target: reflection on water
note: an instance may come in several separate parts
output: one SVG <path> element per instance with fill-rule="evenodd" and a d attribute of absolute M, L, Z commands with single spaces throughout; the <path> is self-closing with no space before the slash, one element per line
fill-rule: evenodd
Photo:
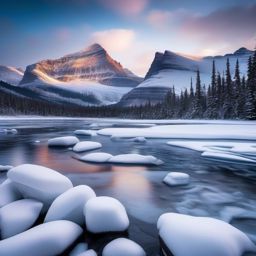
<path fill-rule="evenodd" d="M 222 219 L 231 223 L 247 233 L 256 242 L 256 197 L 256 168 L 252 166 L 212 162 L 202 158 L 198 152 L 186 149 L 172 147 L 165 144 L 165 140 L 149 140 L 145 143 L 137 143 L 125 140 L 112 141 L 109 137 L 97 136 L 91 138 L 78 137 L 82 140 L 93 140 L 103 143 L 101 151 L 113 154 L 132 153 L 151 154 L 164 161 L 165 165 L 154 167 L 106 165 L 97 165 L 84 163 L 73 158 L 75 154 L 69 149 L 56 149 L 47 147 L 47 140 L 52 137 L 70 135 L 77 129 L 90 129 L 90 122 L 83 120 L 55 120 L 5 121 L 1 120 L 0 127 L 17 128 L 18 134 L 0 135 L 0 164 L 18 165 L 25 163 L 39 164 L 59 171 L 68 176 L 75 185 L 86 184 L 92 187 L 98 195 L 105 195 L 112 196 L 118 199 L 125 205 L 131 222 L 128 236 L 142 245 L 149 255 L 158 255 L 159 249 L 156 225 L 156 221 L 162 213 L 170 211 L 200 216 L 209 216 Z M 179 171 L 188 173 L 191 177 L 190 185 L 178 187 L 169 187 L 161 182 L 169 171 Z M 4 179 L 6 174 L 1 174 L 0 178 Z"/>

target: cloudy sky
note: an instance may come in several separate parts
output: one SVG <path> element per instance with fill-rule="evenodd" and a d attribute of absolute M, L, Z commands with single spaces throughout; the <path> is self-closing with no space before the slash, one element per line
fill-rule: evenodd
<path fill-rule="evenodd" d="M 195 56 L 214 55 L 232 52 L 242 46 L 252 49 L 256 46 L 256 0 L 214 0 L 210 1 L 200 0 L 1 0 L 0 17 L 0 64 L 20 67 L 24 68 L 28 65 L 43 59 L 57 58 L 69 53 L 75 52 L 85 48 L 90 44 L 95 42 L 99 43 L 117 60 L 137 74 L 144 75 L 153 59 L 155 51 L 169 50 Z"/>

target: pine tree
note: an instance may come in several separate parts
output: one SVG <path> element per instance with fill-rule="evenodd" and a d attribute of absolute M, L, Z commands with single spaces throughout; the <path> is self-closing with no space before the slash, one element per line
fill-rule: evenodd
<path fill-rule="evenodd" d="M 194 100 L 192 113 L 192 117 L 195 118 L 202 118 L 203 114 L 203 100 L 202 91 L 200 75 L 200 71 L 198 70 L 197 69 L 196 78 L 196 88 Z"/>

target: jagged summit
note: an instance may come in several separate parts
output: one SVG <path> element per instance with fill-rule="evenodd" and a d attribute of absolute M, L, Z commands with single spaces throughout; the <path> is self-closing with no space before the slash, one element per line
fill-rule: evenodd
<path fill-rule="evenodd" d="M 233 53 L 235 55 L 241 55 L 248 54 L 252 54 L 253 51 L 250 50 L 244 47 L 242 47 L 240 48 Z"/>

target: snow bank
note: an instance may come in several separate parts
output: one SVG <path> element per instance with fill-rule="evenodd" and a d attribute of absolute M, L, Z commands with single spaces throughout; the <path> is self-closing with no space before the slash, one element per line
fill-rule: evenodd
<path fill-rule="evenodd" d="M 134 164 L 151 165 L 161 165 L 163 162 L 153 156 L 149 155 L 130 154 L 122 154 L 111 157 L 108 161 L 108 162 L 112 163 L 125 164 Z"/>
<path fill-rule="evenodd" d="M 169 250 L 176 256 L 197 256 L 201 255 L 206 256 L 241 256 L 246 251 L 256 251 L 256 247 L 255 246 L 244 233 L 227 223 L 216 219 L 204 217 L 194 217 L 186 215 L 174 213 L 167 213 L 160 216 L 157 223 L 160 237 Z"/>
<path fill-rule="evenodd" d="M 133 241 L 125 238 L 119 238 L 112 241 L 104 247 L 102 255 L 103 256 L 146 256 L 146 254 L 142 247 Z"/>
<path fill-rule="evenodd" d="M 171 172 L 169 173 L 165 176 L 165 177 L 163 181 L 164 182 L 169 185 L 171 186 L 182 185 L 187 185 L 189 182 L 190 176 L 188 174 L 179 172 Z"/>
<path fill-rule="evenodd" d="M 78 143 L 79 142 L 78 138 L 77 138 L 74 136 L 66 136 L 64 137 L 59 137 L 53 138 L 48 140 L 48 146 L 51 147 L 67 147 L 72 146 Z"/>
<path fill-rule="evenodd" d="M 31 198 L 43 202 L 45 207 L 49 206 L 55 198 L 73 186 L 71 182 L 68 178 L 61 174 L 53 170 L 39 165 L 24 164 L 13 168 L 7 173 L 8 178 L 13 182 L 15 186 L 21 193 L 25 198 Z"/>
<path fill-rule="evenodd" d="M 94 130 L 78 130 L 74 131 L 75 136 L 76 135 L 91 136 L 96 136 L 97 134 L 98 133 Z"/>
<path fill-rule="evenodd" d="M 103 163 L 108 162 L 108 161 L 112 156 L 112 155 L 107 153 L 101 152 L 98 152 L 94 153 L 90 153 L 85 155 L 80 158 L 81 161 L 90 162 L 99 163 Z"/>
<path fill-rule="evenodd" d="M 0 241 L 0 255 L 9 256 L 18 256 L 31 255 L 42 256 L 59 255 L 75 241 L 82 233 L 82 229 L 77 224 L 64 220 L 60 220 L 42 224 L 35 227 L 24 232 L 4 240 Z"/>
<path fill-rule="evenodd" d="M 93 233 L 114 232 L 119 232 L 124 231 L 128 228 L 129 224 L 129 220 L 125 209 L 123 205 L 117 200 L 113 198 L 109 197 L 101 196 L 103 197 L 96 197 L 89 200 L 86 204 L 84 208 L 84 212 L 86 224 L 88 230 Z"/>
<path fill-rule="evenodd" d="M 228 124 L 204 124 L 203 128 L 202 130 L 202 125 L 198 124 L 178 125 L 160 125 L 147 128 L 107 128 L 99 130 L 97 133 L 101 135 L 121 137 L 124 138 L 142 137 L 149 138 L 161 138 L 184 139 L 235 139 L 256 140 L 256 133 L 255 124 L 240 124 L 242 125 L 226 123 Z"/>
<path fill-rule="evenodd" d="M 4 172 L 10 170 L 12 167 L 13 169 L 13 166 L 7 165 L 0 165 L 0 172 Z"/>
<path fill-rule="evenodd" d="M 83 255 L 84 252 L 88 249 L 88 245 L 85 243 L 80 243 L 78 244 L 77 244 L 73 250 L 69 253 L 69 256 L 79 256 Z"/>
<path fill-rule="evenodd" d="M 24 200 L 20 200 L 16 201 L 4 206 L 4 207 L 0 208 L 0 221 L 1 239 L 5 239 L 12 236 L 22 232 L 26 230 L 32 226 L 38 218 L 43 206 L 44 205 L 40 202 L 30 199 L 22 199 Z"/>
<path fill-rule="evenodd" d="M 89 199 L 96 197 L 96 195 L 94 191 L 89 187 L 85 185 L 81 185 L 70 189 L 65 192 L 59 196 L 54 200 L 47 213 L 44 222 L 48 222 L 56 220 L 69 220 L 74 222 L 80 225 L 83 225 L 84 223 L 83 207 Z"/>
<path fill-rule="evenodd" d="M 97 256 L 97 254 L 94 250 L 90 249 L 92 250 L 88 250 L 78 255 L 79 256 Z"/>
<path fill-rule="evenodd" d="M 255 160 L 248 158 L 237 155 L 232 154 L 224 152 L 216 152 L 206 151 L 202 153 L 201 156 L 212 159 L 226 161 L 230 161 L 250 163 L 256 163 L 256 160 Z"/>
<path fill-rule="evenodd" d="M 73 151 L 76 152 L 80 152 L 92 150 L 97 149 L 102 147 L 102 144 L 97 142 L 89 141 L 81 141 L 83 142 L 79 142 L 73 147 Z"/>
<path fill-rule="evenodd" d="M 6 179 L 0 186 L 0 207 L 4 207 L 3 206 L 8 204 L 14 201 L 21 199 L 22 197 L 20 193 L 15 187 L 14 183 L 9 179 Z"/>

